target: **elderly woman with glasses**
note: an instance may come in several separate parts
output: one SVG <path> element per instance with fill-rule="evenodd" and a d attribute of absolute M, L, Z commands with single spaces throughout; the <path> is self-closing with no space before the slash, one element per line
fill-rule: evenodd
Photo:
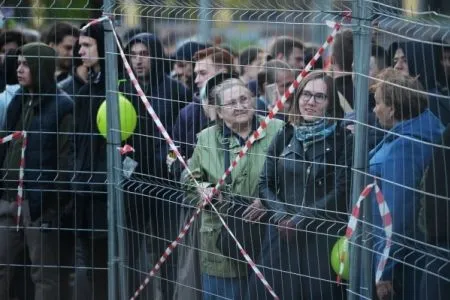
<path fill-rule="evenodd" d="M 264 206 L 272 212 L 271 224 L 267 230 L 259 261 L 263 273 L 281 299 L 344 299 L 345 289 L 336 283 L 336 275 L 332 270 L 330 264 L 330 253 L 334 244 L 343 232 L 347 215 L 350 190 L 350 168 L 352 157 L 352 134 L 339 125 L 343 112 L 339 102 L 333 79 L 324 72 L 316 71 L 307 76 L 300 84 L 289 112 L 289 122 L 274 140 L 269 150 L 263 171 L 260 177 L 259 194 Z M 269 295 L 255 275 L 250 280 L 248 299 L 271 299 Z"/>
<path fill-rule="evenodd" d="M 216 124 L 202 131 L 198 136 L 197 144 L 189 164 L 193 177 L 183 174 L 187 192 L 186 197 L 194 206 L 202 203 L 207 195 L 211 194 L 213 186 L 217 183 L 244 145 L 249 136 L 257 129 L 262 117 L 255 116 L 255 101 L 250 91 L 240 79 L 229 79 L 218 85 L 212 90 L 217 116 Z M 201 213 L 200 242 L 200 267 L 202 275 L 203 300 L 216 299 L 241 299 L 246 290 L 248 267 L 241 257 L 231 257 L 224 253 L 223 249 L 219 249 L 218 242 L 224 232 L 218 216 L 210 207 Z M 224 204 L 239 198 L 239 205 L 245 205 L 249 221 L 261 218 L 261 203 L 258 198 L 258 180 L 264 164 L 265 156 L 273 138 L 282 127 L 284 123 L 279 120 L 273 120 L 268 126 L 265 131 L 260 134 L 246 155 L 242 157 L 229 176 L 230 180 L 225 185 L 218 196 L 216 195 L 213 202 L 225 219 L 230 212 L 229 207 Z M 228 247 L 235 247 L 234 242 Z M 238 236 L 242 235 L 238 232 L 234 233 Z"/>

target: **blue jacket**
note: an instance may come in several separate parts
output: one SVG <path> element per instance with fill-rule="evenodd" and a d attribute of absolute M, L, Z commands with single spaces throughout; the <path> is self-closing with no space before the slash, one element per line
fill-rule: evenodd
<path fill-rule="evenodd" d="M 370 162 L 370 174 L 382 179 L 377 181 L 391 213 L 393 225 L 393 243 L 389 255 L 402 260 L 406 257 L 405 253 L 407 247 L 401 246 L 411 244 L 405 237 L 413 238 L 417 240 L 423 240 L 423 236 L 417 226 L 420 203 L 420 193 L 413 191 L 418 187 L 425 170 L 430 161 L 433 146 L 420 142 L 435 142 L 439 140 L 443 130 L 443 125 L 431 111 L 427 110 L 418 116 L 412 119 L 404 121 L 394 126 L 384 138 L 369 154 Z M 373 232 L 374 236 L 373 247 L 377 256 L 374 262 L 376 269 L 385 245 L 384 241 L 385 235 L 378 207 L 373 192 L 372 207 L 372 219 L 374 226 Z M 382 279 L 392 280 L 392 272 L 395 262 L 390 259 L 386 264 Z"/>

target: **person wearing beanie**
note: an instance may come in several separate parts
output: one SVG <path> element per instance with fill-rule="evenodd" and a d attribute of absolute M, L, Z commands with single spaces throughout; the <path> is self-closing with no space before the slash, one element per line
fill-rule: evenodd
<path fill-rule="evenodd" d="M 18 131 L 27 131 L 27 147 L 25 152 L 24 191 L 18 232 L 16 220 L 18 215 L 17 196 L 17 183 L 21 161 L 22 141 L 18 139 L 0 146 L 0 163 L 2 167 L 2 186 L 0 190 L 0 247 L 0 299 L 9 299 L 9 288 L 14 269 L 12 265 L 20 252 L 27 247 L 32 266 L 31 277 L 35 286 L 35 299 L 58 299 L 61 289 L 59 271 L 53 267 L 61 265 L 59 246 L 59 229 L 66 220 L 64 213 L 68 211 L 71 201 L 68 183 L 71 177 L 73 161 L 73 144 L 71 138 L 73 119 L 73 101 L 62 91 L 58 89 L 54 78 L 56 53 L 53 49 L 42 43 L 28 43 L 17 50 L 17 79 L 20 86 L 8 107 L 5 127 L 8 134 Z"/>
<path fill-rule="evenodd" d="M 206 48 L 210 47 L 209 45 L 192 41 L 187 41 L 177 48 L 176 52 L 171 58 L 174 62 L 171 74 L 172 77 L 178 80 L 184 84 L 187 88 L 191 89 L 195 93 L 199 92 L 196 85 L 195 86 L 193 81 L 195 73 L 194 72 L 194 66 L 193 57 L 195 53 Z"/>
<path fill-rule="evenodd" d="M 170 187 L 173 183 L 168 180 L 167 168 L 165 162 L 168 146 L 165 140 L 152 119 L 130 80 L 120 83 L 119 89 L 133 104 L 138 116 L 138 121 L 134 134 L 127 139 L 126 143 L 133 146 L 136 152 L 128 154 L 137 164 L 132 175 L 124 184 L 124 189 L 131 189 L 124 194 L 126 215 L 132 217 L 127 219 L 127 227 L 132 229 L 127 236 L 128 243 L 131 247 L 129 256 L 131 265 L 129 279 L 130 293 L 142 282 L 142 275 L 151 261 L 143 261 L 144 258 L 152 257 L 150 253 L 157 255 L 163 252 L 166 246 L 165 240 L 175 239 L 178 232 L 178 208 L 175 202 L 177 191 Z M 131 38 L 124 49 L 134 73 L 143 91 L 168 133 L 172 135 L 173 126 L 181 108 L 192 99 L 191 92 L 180 82 L 170 77 L 170 66 L 168 58 L 165 56 L 162 44 L 158 37 L 153 34 L 144 32 L 138 34 Z M 161 271 L 161 275 L 165 280 L 161 287 L 162 299 L 170 299 L 173 294 L 175 267 L 173 258 Z M 152 229 L 151 238 L 144 238 L 142 233 Z M 147 182 L 137 187 L 135 185 L 136 180 Z M 157 297 L 148 295 L 151 300 Z M 149 288 L 145 293 L 152 293 Z M 131 234 L 137 231 L 141 234 Z"/>

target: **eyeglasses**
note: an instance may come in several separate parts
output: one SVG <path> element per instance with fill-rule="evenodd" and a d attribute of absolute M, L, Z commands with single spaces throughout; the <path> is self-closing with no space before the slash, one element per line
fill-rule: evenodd
<path fill-rule="evenodd" d="M 232 108 L 236 108 L 238 106 L 238 102 L 241 106 L 243 106 L 247 105 L 250 101 L 251 98 L 247 96 L 240 96 L 239 99 L 233 99 L 228 103 L 220 105 L 222 107 Z"/>
<path fill-rule="evenodd" d="M 327 99 L 327 95 L 323 93 L 316 93 L 314 94 L 308 91 L 303 91 L 300 96 L 300 100 L 304 102 L 306 102 L 310 101 L 311 98 L 314 98 L 315 103 L 324 103 Z"/>

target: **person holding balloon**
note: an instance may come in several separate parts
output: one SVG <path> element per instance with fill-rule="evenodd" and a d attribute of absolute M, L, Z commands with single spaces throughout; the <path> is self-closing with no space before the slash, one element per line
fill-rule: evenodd
<path fill-rule="evenodd" d="M 345 287 L 336 283 L 337 274 L 332 271 L 330 256 L 334 244 L 344 233 L 350 199 L 350 187 L 353 137 L 349 131 L 339 126 L 339 119 L 344 115 L 339 103 L 333 79 L 322 71 L 315 71 L 310 74 L 300 83 L 289 112 L 289 123 L 277 135 L 268 151 L 266 162 L 260 177 L 259 194 L 264 206 L 273 214 L 263 244 L 262 254 L 258 260 L 264 275 L 280 299 L 345 299 Z M 250 283 L 249 293 L 247 299 L 272 299 L 271 295 L 266 291 L 257 277 L 253 273 Z"/>

